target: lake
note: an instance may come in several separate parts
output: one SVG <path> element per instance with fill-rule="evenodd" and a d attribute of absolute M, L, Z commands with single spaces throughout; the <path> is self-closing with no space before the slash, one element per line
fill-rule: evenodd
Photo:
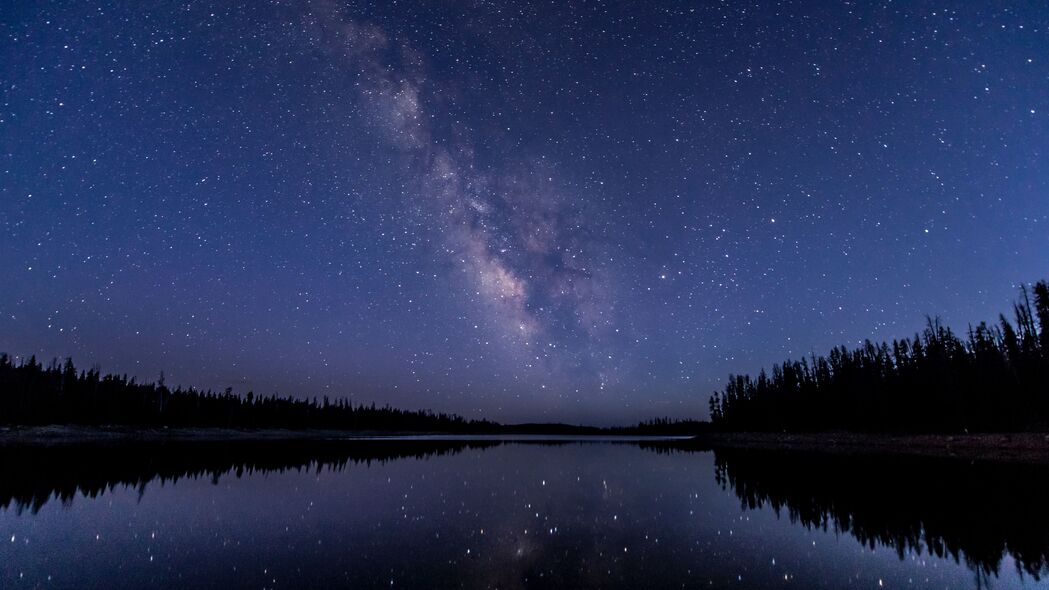
<path fill-rule="evenodd" d="M 1044 588 L 1049 554 L 1049 467 L 902 457 L 858 457 L 761 451 L 683 449 L 677 441 L 402 440 L 151 443 L 0 449 L 0 585 L 4 588 L 282 588 L 313 587 L 392 588 L 642 588 Z"/>

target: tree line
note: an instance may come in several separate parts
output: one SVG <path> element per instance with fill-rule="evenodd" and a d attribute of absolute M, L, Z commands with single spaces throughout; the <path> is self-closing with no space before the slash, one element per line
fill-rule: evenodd
<path fill-rule="evenodd" d="M 492 430 L 497 424 L 483 420 L 468 420 L 458 415 L 421 410 L 415 411 L 353 403 L 345 399 L 301 399 L 273 394 L 265 397 L 249 392 L 244 396 L 234 394 L 231 388 L 219 393 L 188 388 L 169 389 L 164 382 L 140 383 L 126 375 L 101 374 L 98 368 L 78 371 L 70 358 L 61 363 L 56 360 L 45 366 L 34 357 L 16 363 L 8 354 L 0 354 L 0 425 L 42 425 L 57 424 L 90 426 L 115 425 L 146 427 L 197 427 L 315 429 L 429 432 L 483 432 Z"/>
<path fill-rule="evenodd" d="M 658 418 L 623 427 L 599 427 L 552 423 L 504 424 L 488 420 L 466 419 L 459 415 L 421 410 L 406 410 L 385 406 L 354 404 L 346 399 L 302 399 L 289 396 L 256 396 L 252 391 L 242 396 L 228 388 L 222 392 L 189 388 L 168 388 L 162 376 L 158 382 L 140 383 L 126 375 L 102 374 L 100 369 L 78 370 L 70 358 L 60 363 L 56 358 L 45 365 L 33 357 L 18 362 L 7 354 L 0 354 L 0 425 L 36 426 L 43 425 L 122 426 L 149 428 L 325 429 L 350 431 L 413 432 L 434 432 L 463 434 L 624 435 L 669 435 L 696 434 L 709 424 L 695 421 Z"/>
<path fill-rule="evenodd" d="M 709 402 L 713 426 L 723 430 L 778 431 L 815 431 L 840 430 L 912 432 L 1008 431 L 1043 430 L 1049 427 L 1049 283 L 1041 280 L 1030 291 L 1022 286 L 1019 300 L 1014 303 L 1012 322 L 1003 313 L 996 324 L 980 323 L 961 338 L 937 319 L 928 318 L 926 328 L 914 337 L 875 344 L 868 340 L 859 348 L 836 347 L 826 356 L 788 360 L 773 367 L 770 375 L 763 370 L 755 377 L 731 374 L 723 390 L 715 393 Z"/>

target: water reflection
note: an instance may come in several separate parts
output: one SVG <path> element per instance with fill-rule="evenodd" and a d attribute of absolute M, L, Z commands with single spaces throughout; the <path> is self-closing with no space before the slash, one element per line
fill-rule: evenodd
<path fill-rule="evenodd" d="M 961 560 L 980 575 L 998 575 L 1004 555 L 1013 558 L 1017 568 L 1037 580 L 1049 570 L 1049 466 L 964 461 L 903 456 L 852 456 L 744 450 L 715 450 L 715 476 L 722 487 L 732 489 L 747 511 L 769 506 L 778 514 L 785 513 L 792 523 L 849 534 L 871 548 L 880 545 L 894 549 L 902 560 L 910 551 Z"/>
<path fill-rule="evenodd" d="M 0 473 L 6 474 L 0 481 L 0 509 L 13 508 L 19 513 L 27 510 L 35 514 L 50 500 L 57 499 L 67 506 L 78 496 L 94 498 L 115 488 L 135 488 L 140 498 L 150 483 L 168 484 L 186 478 L 208 478 L 216 485 L 223 476 L 240 477 L 257 473 L 296 471 L 341 471 L 349 465 L 378 463 L 407 458 L 419 459 L 500 445 L 500 440 L 398 440 L 302 440 L 143 442 L 111 444 L 0 447 Z"/>
<path fill-rule="evenodd" d="M 738 587 L 742 588 L 935 587 L 1043 587 L 1049 553 L 1049 508 L 1043 498 L 1049 478 L 1047 466 L 966 463 L 916 458 L 849 457 L 751 451 L 682 452 L 674 442 L 658 444 L 500 441 L 402 440 L 394 441 L 298 441 L 159 443 L 0 449 L 0 587 L 494 587 Z"/>

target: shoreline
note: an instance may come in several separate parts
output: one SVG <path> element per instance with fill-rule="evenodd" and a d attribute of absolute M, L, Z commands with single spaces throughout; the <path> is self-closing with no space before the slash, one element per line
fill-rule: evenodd
<path fill-rule="evenodd" d="M 877 434 L 842 432 L 814 433 L 779 433 L 737 432 L 733 433 L 709 433 L 696 436 L 687 443 L 688 448 L 713 450 L 719 448 L 787 451 L 852 455 L 904 455 L 959 459 L 975 461 L 1001 461 L 1049 464 L 1049 433 L 1018 433 L 944 434 Z"/>
<path fill-rule="evenodd" d="M 122 426 L 77 426 L 51 425 L 47 426 L 22 426 L 0 427 L 0 447 L 49 447 L 91 445 L 118 445 L 141 442 L 156 443 L 213 443 L 290 442 L 411 441 L 425 443 L 502 441 L 537 442 L 554 441 L 647 442 L 685 443 L 690 436 L 583 433 L 575 434 L 534 432 L 480 433 L 453 433 L 434 431 L 398 431 L 303 429 L 245 429 L 197 427 L 191 428 L 149 428 Z"/>
<path fill-rule="evenodd" d="M 148 428 L 121 426 L 74 426 L 52 425 L 0 427 L 0 447 L 58 447 L 147 443 L 202 443 L 399 441 L 432 442 L 508 441 L 533 442 L 553 441 L 638 442 L 687 451 L 706 451 L 720 449 L 734 449 L 854 455 L 902 455 L 969 460 L 1002 461 L 1049 464 L 1049 433 L 913 434 L 881 434 L 838 432 L 816 433 L 778 433 L 756 432 L 708 433 L 694 436 L 536 433 L 459 433 L 361 430 L 324 430 L 193 428 Z"/>

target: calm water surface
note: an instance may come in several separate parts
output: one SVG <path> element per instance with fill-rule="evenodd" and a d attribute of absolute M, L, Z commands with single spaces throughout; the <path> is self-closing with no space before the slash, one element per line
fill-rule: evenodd
<path fill-rule="evenodd" d="M 986 465 L 911 459 L 862 459 L 747 452 L 683 452 L 666 443 L 589 442 L 373 441 L 335 445 L 139 445 L 133 448 L 6 450 L 0 453 L 4 474 L 0 497 L 0 588 L 293 588 L 297 587 L 408 588 L 638 587 L 735 588 L 1040 588 L 1049 547 L 1046 467 Z"/>

